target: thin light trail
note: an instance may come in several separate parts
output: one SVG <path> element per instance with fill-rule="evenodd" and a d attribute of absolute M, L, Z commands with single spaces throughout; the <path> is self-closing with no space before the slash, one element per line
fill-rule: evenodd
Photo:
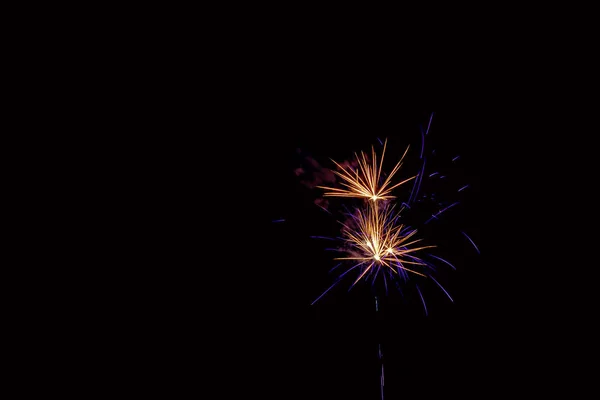
<path fill-rule="evenodd" d="M 432 276 L 429 277 L 438 285 L 451 301 L 452 302 L 454 302 L 451 296 L 450 295 L 442 285 Z"/>
<path fill-rule="evenodd" d="M 428 256 L 432 257 L 441 261 L 445 263 L 450 266 L 453 270 L 456 270 L 456 267 L 446 260 L 438 256 L 436 256 L 432 254 L 428 254 Z"/>
<path fill-rule="evenodd" d="M 433 117 L 433 113 L 431 113 L 428 123 L 427 128 L 425 132 L 420 127 L 421 135 L 421 148 L 420 157 L 423 161 L 421 172 L 417 175 L 417 179 L 415 181 L 411 194 L 409 198 L 409 203 L 416 200 L 420 187 L 422 179 L 425 169 L 425 159 L 423 156 L 425 148 L 425 136 L 428 135 Z"/>
<path fill-rule="evenodd" d="M 318 239 L 322 239 L 335 241 L 337 239 L 323 236 L 310 236 L 310 238 Z"/>
<path fill-rule="evenodd" d="M 480 253 L 480 252 L 478 248 L 471 238 L 464 232 L 462 230 L 461 232 L 471 243 L 477 252 L 479 255 Z"/>
<path fill-rule="evenodd" d="M 425 300 L 418 285 L 415 284 L 415 286 L 422 301 L 423 306 L 424 308 L 425 316 L 429 315 L 428 314 L 426 305 Z"/>
<path fill-rule="evenodd" d="M 426 160 L 424 158 L 423 163 L 421 168 L 421 172 L 420 172 L 416 175 L 418 179 L 415 179 L 411 193 L 409 197 L 408 203 L 410 203 L 416 200 L 420 186 L 420 182 L 422 181 L 422 177 L 424 173 L 425 169 L 425 164 Z"/>
<path fill-rule="evenodd" d="M 452 204 L 437 212 L 437 213 L 432 215 L 425 223 L 425 224 L 429 223 L 432 219 L 438 219 L 438 216 L 444 212 L 445 211 L 458 204 L 460 203 L 458 202 L 456 202 Z"/>
<path fill-rule="evenodd" d="M 381 340 L 379 340 L 378 347 L 378 357 L 380 361 L 381 366 L 380 377 L 380 386 L 381 400 L 384 400 L 384 365 L 383 356 L 381 348 Z M 379 297 L 375 296 L 375 302 L 376 314 L 379 314 L 378 298 Z"/>
<path fill-rule="evenodd" d="M 426 131 L 425 135 L 426 134 L 427 135 L 429 131 L 431 124 L 434 113 L 432 112 L 429 119 L 428 125 Z"/>
<path fill-rule="evenodd" d="M 331 289 L 348 273 L 354 269 L 360 266 L 365 263 L 359 263 L 350 268 L 339 276 L 337 280 L 324 292 L 311 303 L 311 305 L 313 305 L 321 298 Z M 334 267 L 335 269 L 339 264 Z"/>

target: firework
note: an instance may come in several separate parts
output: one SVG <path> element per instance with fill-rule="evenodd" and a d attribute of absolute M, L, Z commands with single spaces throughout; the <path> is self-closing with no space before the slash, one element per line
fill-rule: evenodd
<path fill-rule="evenodd" d="M 453 303 L 452 297 L 433 275 L 437 267 L 427 260 L 439 261 L 455 269 L 451 263 L 436 255 L 430 254 L 424 250 L 437 247 L 433 245 L 424 245 L 421 238 L 417 238 L 417 230 L 406 225 L 402 213 L 406 208 L 412 213 L 421 208 L 425 198 L 438 210 L 428 216 L 424 224 L 439 220 L 441 214 L 454 208 L 459 202 L 440 202 L 431 194 L 418 197 L 424 177 L 428 186 L 429 177 L 439 181 L 447 177 L 436 171 L 426 176 L 425 137 L 429 132 L 433 115 L 432 113 L 425 131 L 421 128 L 421 148 L 419 157 L 422 161 L 418 174 L 396 184 L 392 184 L 393 177 L 397 174 L 410 147 L 407 147 L 400 160 L 387 175 L 382 172 L 387 140 L 383 143 L 378 139 L 383 148 L 379 161 L 372 146 L 370 158 L 363 152 L 355 153 L 357 167 L 344 166 L 332 160 L 339 171 L 331 171 L 341 179 L 339 188 L 316 186 L 325 190 L 324 197 L 336 197 L 362 199 L 362 203 L 351 212 L 346 213 L 346 221 L 341 223 L 341 244 L 338 248 L 328 249 L 343 253 L 340 257 L 334 259 L 340 261 L 331 271 L 343 265 L 348 267 L 329 288 L 310 304 L 314 304 L 327 293 L 352 271 L 356 273 L 354 281 L 350 286 L 349 290 L 361 281 L 371 281 L 374 285 L 377 278 L 381 276 L 387 293 L 388 282 L 394 281 L 401 292 L 400 282 L 405 283 L 411 279 L 427 279 L 439 287 Z M 392 194 L 392 190 L 414 179 L 413 186 L 409 196 L 401 202 L 402 208 L 397 212 L 391 200 L 396 198 Z M 378 343 L 378 356 L 381 363 L 380 378 L 381 399 L 384 399 L 384 373 L 381 343 Z M 419 285 L 415 282 L 415 286 L 427 317 L 427 306 Z M 479 250 L 473 241 L 465 232 L 461 232 L 479 254 Z M 470 186 L 463 183 L 455 192 L 461 192 Z M 375 311 L 379 312 L 378 299 L 375 295 Z M 332 240 L 336 239 L 319 236 L 313 238 Z M 461 157 L 455 156 L 451 161 L 456 162 Z M 435 149 L 431 153 L 434 162 Z"/>
<path fill-rule="evenodd" d="M 374 272 L 373 280 L 382 269 L 389 272 L 398 274 L 399 269 L 419 275 L 424 276 L 424 274 L 406 266 L 410 264 L 420 266 L 427 265 L 410 253 L 435 246 L 410 247 L 421 241 L 421 239 L 411 240 L 417 231 L 408 228 L 401 224 L 395 224 L 401 214 L 393 214 L 394 206 L 389 207 L 387 203 L 380 207 L 369 203 L 365 209 L 356 209 L 355 213 L 350 215 L 352 223 L 343 224 L 342 235 L 345 241 L 344 250 L 350 256 L 337 258 L 337 260 L 350 260 L 363 270 L 354 283 L 355 284 L 369 272 Z"/>
<path fill-rule="evenodd" d="M 346 214 L 346 221 L 342 223 L 341 237 L 342 243 L 339 247 L 327 249 L 343 253 L 343 256 L 334 259 L 340 261 L 333 269 L 343 265 L 349 267 L 335 282 L 312 303 L 313 305 L 351 271 L 358 272 L 350 288 L 354 287 L 360 280 L 375 282 L 378 277 L 382 277 L 386 290 L 388 282 L 394 280 L 399 290 L 401 282 L 407 283 L 411 278 L 429 278 L 453 301 L 446 289 L 431 275 L 437 268 L 431 261 L 440 261 L 455 269 L 452 264 L 438 256 L 421 251 L 436 246 L 421 244 L 422 239 L 416 236 L 417 230 L 402 223 L 402 212 L 406 209 L 414 211 L 409 205 L 417 201 L 423 178 L 425 176 L 424 139 L 429 129 L 429 125 L 426 132 L 422 131 L 421 166 L 418 174 L 397 184 L 392 184 L 392 178 L 397 174 L 408 151 L 408 146 L 398 162 L 389 174 L 385 175 L 382 170 L 387 140 L 383 144 L 383 150 L 379 161 L 373 147 L 370 161 L 363 152 L 356 156 L 358 167 L 355 171 L 345 167 L 332 160 L 341 171 L 333 171 L 344 181 L 340 183 L 344 188 L 317 187 L 326 190 L 324 196 L 333 196 L 364 199 L 364 203 Z M 390 199 L 396 198 L 390 194 L 393 189 L 413 179 L 415 181 L 409 197 L 397 213 L 394 206 Z M 442 208 L 427 219 L 424 224 L 439 219 L 441 214 L 459 204 L 455 202 Z M 415 284 L 427 315 L 427 308 L 419 286 Z M 471 239 L 463 232 L 465 236 L 478 251 Z M 440 174 L 434 171 L 429 177 Z M 460 188 L 459 192 L 465 189 L 467 185 Z M 453 163 L 459 156 L 452 158 Z"/>
<path fill-rule="evenodd" d="M 364 207 L 356 208 L 353 213 L 347 214 L 348 220 L 342 224 L 341 246 L 335 250 L 344 253 L 343 257 L 334 258 L 344 263 L 350 263 L 349 268 L 339 276 L 337 280 L 311 304 L 314 304 L 351 271 L 358 270 L 358 275 L 350 287 L 350 289 L 362 280 L 374 282 L 378 276 L 382 277 L 386 290 L 388 280 L 400 279 L 405 281 L 409 280 L 412 275 L 427 278 L 431 277 L 431 271 L 435 270 L 434 266 L 420 257 L 420 251 L 429 248 L 434 248 L 434 245 L 416 245 L 422 240 L 415 237 L 417 230 L 399 223 L 403 207 L 399 212 L 395 212 L 395 206 L 387 202 L 368 202 Z M 446 291 L 437 281 L 433 280 L 448 296 L 452 300 Z M 450 265 L 452 265 L 438 257 L 434 257 Z"/>
<path fill-rule="evenodd" d="M 362 151 L 360 157 L 355 153 L 356 160 L 358 164 L 358 168 L 354 172 L 350 167 L 346 168 L 333 160 L 332 161 L 341 171 L 331 171 L 343 180 L 340 184 L 345 188 L 335 188 L 322 186 L 318 186 L 319 188 L 329 190 L 323 195 L 329 197 L 340 197 L 363 198 L 374 201 L 392 199 L 396 197 L 389 194 L 397 187 L 415 178 L 416 176 L 411 177 L 390 187 L 392 179 L 401 167 L 404 157 L 408 151 L 408 146 L 400 160 L 384 180 L 381 175 L 387 142 L 386 139 L 379 163 L 377 161 L 377 156 L 373 147 L 370 163 L 366 154 Z"/>

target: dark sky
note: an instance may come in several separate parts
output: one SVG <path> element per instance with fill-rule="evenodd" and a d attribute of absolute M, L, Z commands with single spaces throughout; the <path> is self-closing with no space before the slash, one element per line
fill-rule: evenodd
<path fill-rule="evenodd" d="M 383 346 L 386 398 L 398 398 L 408 392 L 422 396 L 443 392 L 456 395 L 479 390 L 473 382 L 484 378 L 494 352 L 494 319 L 486 286 L 492 275 L 486 262 L 484 232 L 486 213 L 482 186 L 484 179 L 479 150 L 482 141 L 480 119 L 470 117 L 467 113 L 435 112 L 426 142 L 425 157 L 429 159 L 425 175 L 439 170 L 446 181 L 424 183 L 422 193 L 437 193 L 441 200 L 462 202 L 429 226 L 422 224 L 432 213 L 414 206 L 413 220 L 427 237 L 439 244 L 439 254 L 456 265 L 456 271 L 441 266 L 438 281 L 451 293 L 454 303 L 430 282 L 421 286 L 427 308 L 426 316 L 418 294 L 411 284 L 404 288 L 404 297 L 391 287 L 387 296 L 378 288 L 380 312 L 376 314 L 372 287 L 360 283 L 348 293 L 350 281 L 343 281 L 314 305 L 309 304 L 332 284 L 334 276 L 327 272 L 335 263 L 327 242 L 311 239 L 311 235 L 336 235 L 340 201 L 331 201 L 332 216 L 315 206 L 314 199 L 321 196 L 319 189 L 308 189 L 294 173 L 296 167 L 306 166 L 306 157 L 311 157 L 324 167 L 333 167 L 330 157 L 338 161 L 351 158 L 355 151 L 366 150 L 388 137 L 387 165 L 399 160 L 407 145 L 412 145 L 398 178 L 420 169 L 421 127 L 426 128 L 432 111 L 396 111 L 367 106 L 362 110 L 351 104 L 346 107 L 319 102 L 312 107 L 275 116 L 260 152 L 255 152 L 259 173 L 250 175 L 258 181 L 254 189 L 261 200 L 253 203 L 253 225 L 247 233 L 254 248 L 244 261 L 254 289 L 248 302 L 248 328 L 259 338 L 251 354 L 260 362 L 250 373 L 270 390 L 303 394 L 298 398 L 378 398 L 379 378 L 378 343 Z M 467 231 L 484 255 L 478 255 L 460 231 Z M 398 194 L 406 197 L 407 191 L 399 187 Z M 457 189 L 468 184 L 468 188 L 458 194 Z"/>
<path fill-rule="evenodd" d="M 563 321 L 575 307 L 565 306 L 571 292 L 596 294 L 596 290 L 580 291 L 579 284 L 596 282 L 588 277 L 594 262 L 573 263 L 570 257 L 584 245 L 566 243 L 590 236 L 581 229 L 555 228 L 562 221 L 588 223 L 594 208 L 566 207 L 563 202 L 585 198 L 575 179 L 584 168 L 579 166 L 582 137 L 591 132 L 593 112 L 566 112 L 537 102 L 556 87 L 541 74 L 546 89 L 538 94 L 539 83 L 530 87 L 532 76 L 480 69 L 475 63 L 469 92 L 457 76 L 446 74 L 448 104 L 410 107 L 413 92 L 428 97 L 427 83 L 406 74 L 403 66 L 414 60 L 405 55 L 400 62 L 375 61 L 352 47 L 342 62 L 330 64 L 327 59 L 336 57 L 337 42 L 326 41 L 323 48 L 306 57 L 284 40 L 260 52 L 260 41 L 219 47 L 218 55 L 206 57 L 203 47 L 178 40 L 160 40 L 172 51 L 186 56 L 156 56 L 153 40 L 151 59 L 126 77 L 124 87 L 137 96 L 119 95 L 120 105 L 109 101 L 107 115 L 129 116 L 127 123 L 110 124 L 100 137 L 126 161 L 123 167 L 109 151 L 97 167 L 116 170 L 117 190 L 97 191 L 103 202 L 100 211 L 122 214 L 108 240 L 107 249 L 129 250 L 128 256 L 111 259 L 92 272 L 111 281 L 97 298 L 107 325 L 98 319 L 92 328 L 103 336 L 91 346 L 116 352 L 107 369 L 133 381 L 136 370 L 142 387 L 165 386 L 170 397 L 218 398 L 301 399 L 379 399 L 378 343 L 382 345 L 387 399 L 450 397 L 492 399 L 501 391 L 518 398 L 521 388 L 542 367 L 562 372 L 574 363 L 546 364 L 580 338 L 578 329 L 565 346 L 561 331 L 573 326 Z M 314 206 L 319 190 L 308 190 L 294 173 L 308 155 L 325 167 L 331 166 L 329 158 L 341 161 L 388 137 L 387 161 L 393 162 L 410 143 L 411 149 L 401 174 L 414 174 L 419 170 L 420 126 L 426 126 L 431 112 L 435 113 L 426 143 L 427 171 L 446 174 L 446 181 L 428 180 L 421 191 L 461 203 L 444 214 L 440 220 L 422 227 L 431 210 L 421 209 L 408 217 L 424 238 L 439 245 L 436 251 L 456 266 L 456 272 L 440 266 L 439 281 L 452 294 L 453 303 L 433 285 L 422 285 L 428 312 L 426 316 L 418 294 L 409 284 L 402 298 L 396 290 L 380 297 L 380 312 L 376 315 L 371 287 L 361 283 L 348 293 L 346 280 L 313 306 L 309 304 L 332 283 L 333 253 L 310 235 L 334 235 L 338 220 Z M 482 252 L 478 255 L 460 232 L 467 232 Z M 578 165 L 577 172 L 566 173 L 563 167 Z M 517 59 L 512 69 L 519 72 L 524 64 Z M 584 129 L 573 128 L 577 121 L 586 121 Z M 585 216 L 572 215 L 581 210 L 592 210 Z M 106 133 L 116 132 L 115 139 L 104 139 Z M 542 318 L 549 324 L 535 327 Z M 582 319 L 593 322 L 591 312 Z M 557 263 L 559 250 L 566 255 Z M 184 397 L 174 393 L 183 387 Z"/>
<path fill-rule="evenodd" d="M 542 233 L 536 223 L 541 218 L 534 178 L 539 171 L 523 170 L 516 148 L 528 126 L 517 127 L 524 113 L 503 118 L 503 113 L 467 110 L 407 110 L 392 100 L 360 95 L 348 89 L 311 88 L 298 81 L 280 97 L 275 90 L 252 99 L 252 91 L 225 99 L 233 105 L 211 115 L 211 125 L 202 119 L 211 109 L 202 109 L 197 120 L 193 109 L 177 107 L 164 126 L 178 132 L 164 149 L 157 134 L 156 152 L 146 154 L 153 164 L 148 195 L 155 204 L 138 225 L 162 241 L 146 250 L 152 257 L 147 266 L 140 264 L 130 283 L 143 294 L 132 293 L 132 309 L 123 309 L 123 319 L 154 335 L 155 352 L 143 352 L 142 360 L 168 370 L 186 386 L 208 372 L 213 385 L 197 387 L 199 393 L 214 388 L 227 397 L 238 397 L 237 390 L 261 398 L 362 399 L 379 398 L 378 344 L 383 348 L 386 398 L 445 396 L 488 398 L 499 390 L 511 390 L 529 379 L 530 366 L 541 365 L 543 330 L 536 328 L 537 322 L 561 309 L 563 298 L 548 293 L 563 287 L 540 284 L 553 260 L 539 262 L 539 253 L 530 249 L 533 236 Z M 332 216 L 314 205 L 321 191 L 307 188 L 293 171 L 307 165 L 308 156 L 324 167 L 333 167 L 330 158 L 341 162 L 387 138 L 386 162 L 388 169 L 411 146 L 398 178 L 416 174 L 420 168 L 421 127 L 425 127 L 433 111 L 433 119 L 425 144 L 426 171 L 420 194 L 435 194 L 440 202 L 461 202 L 427 225 L 422 223 L 435 211 L 426 200 L 404 217 L 429 244 L 436 244 L 435 254 L 454 264 L 456 271 L 439 264 L 436 279 L 450 292 L 453 302 L 431 281 L 420 285 L 427 309 L 425 313 L 418 291 L 410 284 L 403 286 L 403 295 L 391 287 L 387 296 L 376 286 L 380 308 L 377 314 L 371 285 L 359 283 L 348 293 L 351 280 L 343 281 L 312 306 L 312 302 L 333 283 L 335 276 L 327 272 L 336 264 L 326 242 L 309 237 L 337 235 L 341 200 L 331 199 Z M 478 254 L 460 231 L 468 233 L 482 253 Z M 393 192 L 400 198 L 406 198 L 410 185 Z M 512 137 L 505 136 L 514 125 L 518 128 Z M 301 85 L 303 96 L 293 95 Z M 132 343 L 144 343 L 143 339 L 132 338 Z"/>
<path fill-rule="evenodd" d="M 149 293 L 149 317 L 165 344 L 161 351 L 172 354 L 185 382 L 191 382 L 208 363 L 216 388 L 231 397 L 239 389 L 262 398 L 367 399 L 379 397 L 379 375 L 378 344 L 383 348 L 386 398 L 425 397 L 435 394 L 484 398 L 504 386 L 503 364 L 509 356 L 520 361 L 513 343 L 525 333 L 533 306 L 520 307 L 525 295 L 518 284 L 520 273 L 532 274 L 518 258 L 525 248 L 511 245 L 514 220 L 505 219 L 518 205 L 509 186 L 517 168 L 493 147 L 508 148 L 493 117 L 469 110 L 407 110 L 388 101 L 360 97 L 348 91 L 319 90 L 309 97 L 310 85 L 298 99 L 290 94 L 229 99 L 240 104 L 213 116 L 217 123 L 205 128 L 202 121 L 186 121 L 180 128 L 175 121 L 172 128 L 188 133 L 171 148 L 163 148 L 165 171 L 157 167 L 156 175 L 165 180 L 157 199 L 165 199 L 166 217 L 173 228 L 159 232 L 173 243 L 155 269 L 144 269 L 140 273 L 158 284 L 143 286 Z M 427 225 L 422 223 L 432 215 L 426 203 L 405 217 L 425 240 L 438 246 L 435 253 L 455 265 L 455 271 L 441 264 L 436 278 L 450 293 L 453 303 L 431 281 L 420 285 L 427 307 L 426 316 L 418 293 L 411 284 L 404 286 L 403 296 L 391 287 L 387 296 L 376 287 L 381 309 L 376 314 L 372 287 L 361 282 L 348 292 L 350 280 L 342 282 L 311 307 L 311 302 L 333 283 L 334 253 L 326 250 L 327 243 L 309 237 L 336 235 L 340 201 L 331 200 L 331 216 L 314 205 L 320 190 L 307 188 L 293 172 L 310 157 L 324 167 L 332 167 L 331 158 L 339 162 L 388 138 L 386 157 L 388 168 L 411 146 L 398 178 L 416 174 L 420 167 L 421 128 L 426 126 L 432 111 L 434 115 L 425 148 L 427 181 L 422 184 L 421 194 L 436 194 L 440 201 L 461 202 Z M 501 162 L 491 172 L 491 160 L 508 162 L 507 176 L 503 178 Z M 467 232 L 481 251 L 479 255 L 460 232 Z M 394 195 L 407 196 L 407 188 L 400 187 Z M 435 171 L 447 178 L 428 178 Z"/>

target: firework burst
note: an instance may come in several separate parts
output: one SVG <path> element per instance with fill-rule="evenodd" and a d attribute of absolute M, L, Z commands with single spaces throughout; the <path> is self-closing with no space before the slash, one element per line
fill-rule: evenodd
<path fill-rule="evenodd" d="M 346 168 L 333 160 L 331 161 L 341 170 L 332 172 L 343 180 L 340 184 L 345 188 L 336 188 L 321 186 L 316 187 L 327 190 L 323 195 L 327 197 L 338 197 L 361 198 L 368 199 L 374 201 L 392 199 L 396 197 L 390 194 L 392 190 L 416 177 L 414 176 L 404 180 L 394 185 L 391 185 L 392 179 L 401 167 L 404 157 L 408 151 L 408 146 L 399 162 L 395 166 L 384 180 L 382 176 L 382 172 L 383 162 L 387 143 L 386 139 L 379 163 L 377 161 L 377 156 L 373 146 L 372 149 L 371 160 L 369 160 L 366 154 L 362 151 L 360 157 L 355 153 L 358 168 L 355 171 L 350 168 Z"/>
<path fill-rule="evenodd" d="M 340 261 L 333 269 L 346 265 L 348 269 L 339 275 L 337 280 L 311 304 L 315 303 L 352 271 L 358 271 L 356 279 L 350 286 L 349 290 L 362 280 L 374 284 L 378 276 L 382 279 L 387 292 L 388 282 L 395 281 L 400 290 L 399 282 L 408 282 L 412 277 L 429 278 L 453 301 L 448 293 L 431 275 L 436 271 L 436 267 L 424 257 L 432 258 L 443 262 L 453 268 L 452 264 L 441 258 L 425 252 L 423 250 L 437 247 L 433 245 L 420 245 L 423 239 L 417 237 L 417 230 L 401 223 L 401 214 L 405 206 L 395 213 L 395 206 L 389 202 L 369 202 L 362 207 L 355 208 L 354 212 L 345 214 L 347 218 L 345 222 L 341 223 L 342 227 L 339 247 L 333 250 L 344 254 L 334 259 Z M 425 310 L 426 308 L 424 300 L 421 296 Z"/>
<path fill-rule="evenodd" d="M 400 215 L 393 213 L 394 206 L 385 205 L 379 206 L 370 204 L 364 209 L 356 209 L 354 214 L 350 214 L 350 223 L 343 224 L 342 235 L 345 242 L 344 250 L 350 256 L 337 258 L 337 260 L 348 260 L 356 263 L 356 267 L 361 267 L 362 271 L 353 285 L 371 271 L 374 280 L 380 271 L 391 274 L 399 274 L 398 270 L 402 270 L 419 275 L 424 276 L 424 274 L 406 266 L 409 265 L 422 266 L 426 264 L 412 254 L 417 251 L 435 246 L 410 247 L 421 241 L 421 239 L 411 240 L 417 231 L 396 223 Z"/>

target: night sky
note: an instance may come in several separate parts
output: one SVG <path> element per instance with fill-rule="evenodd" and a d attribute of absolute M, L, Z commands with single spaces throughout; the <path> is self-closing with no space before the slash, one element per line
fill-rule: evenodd
<path fill-rule="evenodd" d="M 169 252 L 156 268 L 142 271 L 156 283 L 139 302 L 152 311 L 148 316 L 160 344 L 155 359 L 183 385 L 201 393 L 210 388 L 222 392 L 224 398 L 238 397 L 238 391 L 261 398 L 380 399 L 378 344 L 382 347 L 385 372 L 385 398 L 429 398 L 434 395 L 486 398 L 504 387 L 501 363 L 519 329 L 502 308 L 510 301 L 511 288 L 501 286 L 515 281 L 505 269 L 516 256 L 506 256 L 497 240 L 492 247 L 486 235 L 492 225 L 506 231 L 494 210 L 499 205 L 491 197 L 487 155 L 491 146 L 486 133 L 487 117 L 468 111 L 405 110 L 385 101 L 368 101 L 340 93 L 330 97 L 321 90 L 322 96 L 277 102 L 277 97 L 258 101 L 235 115 L 219 114 L 217 126 L 206 130 L 208 136 L 177 143 L 168 159 L 172 166 L 164 176 L 169 188 L 161 196 L 171 196 L 167 215 L 174 228 L 161 234 L 170 236 Z M 405 217 L 427 243 L 438 245 L 434 253 L 454 264 L 456 271 L 439 262 L 436 279 L 447 289 L 454 303 L 431 281 L 420 285 L 427 309 L 427 316 L 417 291 L 411 283 L 402 286 L 402 294 L 391 285 L 386 296 L 381 286 L 360 282 L 348 293 L 352 278 L 341 282 L 312 306 L 312 302 L 333 283 L 335 276 L 328 272 L 336 263 L 328 242 L 309 237 L 339 235 L 340 199 L 330 199 L 331 215 L 314 205 L 323 192 L 302 183 L 310 177 L 295 174 L 298 167 L 308 171 L 311 158 L 324 168 L 334 167 L 329 158 L 341 162 L 387 138 L 386 170 L 398 161 L 407 145 L 411 146 L 396 180 L 417 174 L 420 168 L 421 129 L 434 111 L 424 153 L 428 163 L 421 193 L 439 196 L 439 201 L 461 202 L 427 225 L 432 209 L 417 207 Z M 411 182 L 394 190 L 399 199 L 410 195 Z M 210 386 L 195 386 L 194 382 L 209 373 Z M 467 232 L 482 253 L 478 253 L 460 232 Z M 375 311 L 374 294 L 379 298 L 379 313 Z M 438 170 L 438 177 L 427 178 Z"/>
<path fill-rule="evenodd" d="M 437 170 L 446 179 L 423 184 L 422 193 L 435 193 L 443 200 L 461 203 L 425 226 L 421 223 L 432 215 L 429 208 L 415 206 L 410 218 L 416 228 L 439 247 L 436 251 L 456 267 L 456 272 L 442 264 L 436 277 L 453 298 L 453 303 L 431 282 L 421 286 L 427 309 L 426 315 L 419 295 L 410 283 L 404 286 L 403 296 L 390 285 L 387 296 L 379 285 L 359 283 L 348 293 L 352 279 L 343 280 L 311 307 L 310 303 L 334 282 L 335 274 L 327 273 L 336 263 L 328 241 L 312 239 L 311 235 L 336 236 L 340 204 L 357 204 L 352 201 L 330 199 L 331 216 L 315 205 L 315 199 L 323 196 L 320 189 L 307 187 L 301 180 L 310 180 L 310 175 L 297 176 L 294 172 L 299 167 L 310 170 L 309 156 L 322 167 L 334 167 L 329 158 L 339 161 L 352 158 L 355 151 L 367 151 L 380 140 L 387 138 L 386 165 L 397 162 L 407 146 L 411 146 L 403 167 L 395 178 L 396 182 L 418 172 L 420 166 L 421 127 L 425 129 L 432 111 L 394 111 L 389 109 L 329 107 L 322 104 L 304 112 L 294 111 L 275 117 L 287 129 L 277 132 L 269 126 L 271 134 L 260 154 L 258 191 L 264 200 L 256 202 L 249 240 L 256 246 L 249 260 L 242 264 L 252 268 L 252 298 L 245 306 L 250 314 L 247 329 L 258 338 L 255 349 L 249 353 L 258 360 L 249 373 L 269 391 L 282 390 L 287 393 L 299 393 L 298 398 L 379 398 L 379 362 L 376 349 L 381 342 L 384 360 L 386 398 L 401 398 L 402 394 L 425 396 L 443 392 L 456 395 L 475 394 L 492 361 L 494 329 L 486 286 L 491 275 L 486 262 L 484 233 L 485 207 L 482 191 L 483 180 L 480 156 L 481 128 L 465 113 L 435 112 L 426 142 L 424 155 L 428 160 L 426 176 Z M 411 182 L 393 192 L 401 199 L 410 195 Z M 482 253 L 478 254 L 460 231 L 468 232 Z M 374 294 L 379 297 L 379 313 L 375 312 Z M 458 193 L 458 189 L 468 184 L 468 188 Z"/>
<path fill-rule="evenodd" d="M 85 253 L 78 271 L 90 271 L 89 280 L 67 283 L 89 297 L 92 283 L 99 287 L 90 308 L 76 297 L 61 294 L 76 311 L 68 322 L 78 325 L 65 335 L 69 341 L 85 329 L 84 343 L 74 351 L 99 369 L 90 372 L 77 361 L 70 365 L 101 380 L 85 390 L 127 382 L 134 397 L 143 389 L 167 399 L 380 399 L 378 347 L 381 343 L 385 372 L 385 399 L 467 398 L 478 399 L 539 397 L 542 387 L 551 393 L 573 366 L 594 364 L 587 348 L 574 350 L 586 330 L 575 325 L 581 321 L 594 324 L 597 300 L 596 259 L 572 261 L 582 250 L 595 248 L 593 233 L 594 207 L 581 206 L 581 201 L 595 201 L 596 181 L 593 176 L 580 186 L 581 172 L 594 171 L 596 156 L 582 157 L 584 151 L 596 151 L 582 140 L 593 135 L 592 111 L 567 112 L 562 105 L 578 96 L 564 96 L 554 82 L 557 74 L 544 74 L 550 62 L 536 69 L 520 58 L 500 58 L 498 72 L 480 67 L 499 64 L 489 57 L 472 65 L 470 86 L 457 75 L 444 74 L 447 103 L 422 105 L 411 97 L 414 92 L 427 99 L 435 83 L 407 74 L 404 65 L 417 61 L 394 49 L 379 52 L 365 38 L 352 42 L 342 58 L 340 41 L 318 37 L 317 44 L 294 45 L 276 31 L 264 30 L 277 44 L 224 25 L 196 43 L 196 34 L 178 32 L 171 40 L 160 22 L 157 40 L 147 40 L 150 56 L 129 69 L 120 58 L 111 69 L 124 81 L 91 122 L 107 119 L 91 146 L 100 148 L 100 160 L 92 160 L 103 178 L 98 186 L 88 174 L 80 182 L 93 181 L 92 198 L 100 198 L 99 206 L 85 210 L 101 220 L 92 230 L 110 227 L 97 243 L 81 230 L 73 233 L 101 248 Z M 424 154 L 427 164 L 421 194 L 446 203 L 461 202 L 427 225 L 423 224 L 436 210 L 427 199 L 404 217 L 426 243 L 438 246 L 434 253 L 454 264 L 456 271 L 438 262 L 436 278 L 448 290 L 453 302 L 433 283 L 420 285 L 428 313 L 410 282 L 398 290 L 360 282 L 349 292 L 353 274 L 312 305 L 337 277 L 327 272 L 336 264 L 330 243 L 310 236 L 337 236 L 342 200 L 329 199 L 330 215 L 316 205 L 323 192 L 305 184 L 334 164 L 329 159 L 342 162 L 388 138 L 386 171 L 411 147 L 395 182 L 420 172 L 421 132 L 433 114 Z M 409 195 L 411 181 L 392 192 L 401 200 Z M 567 75 L 561 86 L 588 89 Z M 97 268 L 84 268 L 88 257 L 103 257 Z M 137 41 L 126 42 L 126 53 L 136 58 Z M 78 204 L 89 195 L 83 191 L 68 201 Z M 224 45 L 214 38 L 231 34 L 234 40 Z M 310 24 L 297 30 L 298 40 L 313 28 Z M 460 231 L 466 232 L 480 249 L 480 255 Z M 38 331 L 54 329 L 55 319 Z M 88 158 L 88 148 L 80 146 L 81 157 Z M 575 221 L 587 229 L 565 227 Z M 369 52 L 358 52 L 357 43 L 369 48 Z M 88 326 L 79 322 L 82 316 L 92 320 Z M 566 382 L 569 390 L 580 386 Z"/>

